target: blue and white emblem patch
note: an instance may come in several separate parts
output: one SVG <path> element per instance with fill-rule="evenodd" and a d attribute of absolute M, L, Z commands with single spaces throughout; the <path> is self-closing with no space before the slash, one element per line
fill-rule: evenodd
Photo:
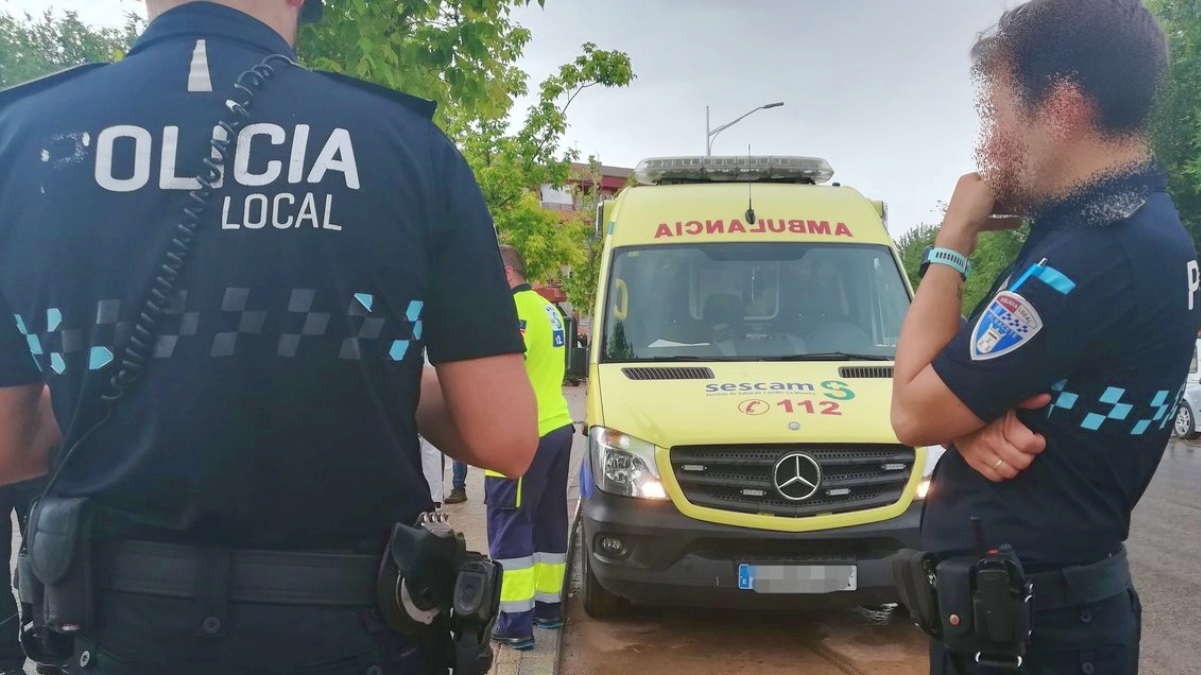
<path fill-rule="evenodd" d="M 1037 334 L 1043 326 L 1040 316 L 1033 306 L 1022 296 L 1010 291 L 1001 291 L 993 299 L 981 315 L 972 335 L 971 359 L 977 361 L 994 359 L 1017 350 Z"/>

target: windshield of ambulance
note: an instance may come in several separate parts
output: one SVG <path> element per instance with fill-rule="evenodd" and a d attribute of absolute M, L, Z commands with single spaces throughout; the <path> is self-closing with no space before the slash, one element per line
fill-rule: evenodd
<path fill-rule="evenodd" d="M 849 357 L 892 360 L 909 297 L 891 250 L 881 245 L 774 243 L 718 243 L 687 245 L 663 245 L 616 249 L 611 267 L 606 300 L 602 356 L 608 362 L 737 360 L 853 360 Z"/>

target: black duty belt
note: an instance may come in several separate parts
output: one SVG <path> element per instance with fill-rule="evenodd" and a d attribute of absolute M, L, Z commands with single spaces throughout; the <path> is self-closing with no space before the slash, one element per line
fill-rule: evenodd
<path fill-rule="evenodd" d="M 366 607 L 376 605 L 376 578 L 380 563 L 379 555 L 212 549 L 148 542 L 126 540 L 101 542 L 98 547 L 101 570 L 96 581 L 101 588 L 120 592 L 185 599 L 199 598 L 216 589 L 232 602 L 293 605 Z"/>
<path fill-rule="evenodd" d="M 1065 568 L 1051 572 L 1031 574 L 1026 577 L 1033 582 L 1035 611 L 1043 611 L 1082 606 L 1106 600 L 1124 592 L 1131 587 L 1131 578 L 1127 554 L 1124 548 L 1118 553 L 1097 563 Z"/>

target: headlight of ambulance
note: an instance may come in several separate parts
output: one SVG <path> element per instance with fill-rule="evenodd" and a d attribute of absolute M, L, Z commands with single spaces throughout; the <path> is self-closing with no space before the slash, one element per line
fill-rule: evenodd
<path fill-rule="evenodd" d="M 932 447 L 926 447 L 927 457 L 923 472 L 922 479 L 918 487 L 915 499 L 919 501 L 926 499 L 930 490 L 933 472 L 946 450 L 940 446 L 934 446 Z"/>
<path fill-rule="evenodd" d="M 615 495 L 657 500 L 667 500 L 668 496 L 661 481 L 655 457 L 655 448 L 653 444 L 617 431 L 601 427 L 593 427 L 590 436 L 590 453 L 595 483 L 600 490 Z"/>

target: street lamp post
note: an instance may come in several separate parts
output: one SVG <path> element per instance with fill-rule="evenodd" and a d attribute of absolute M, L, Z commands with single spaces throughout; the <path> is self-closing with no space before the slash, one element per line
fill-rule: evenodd
<path fill-rule="evenodd" d="M 711 156 L 711 151 L 714 138 L 723 131 L 727 129 L 760 110 L 774 108 L 783 106 L 784 102 L 777 102 L 760 106 L 736 119 L 715 129 L 710 131 L 710 113 L 708 105 L 706 108 L 706 128 L 707 132 L 706 145 L 706 156 Z"/>

